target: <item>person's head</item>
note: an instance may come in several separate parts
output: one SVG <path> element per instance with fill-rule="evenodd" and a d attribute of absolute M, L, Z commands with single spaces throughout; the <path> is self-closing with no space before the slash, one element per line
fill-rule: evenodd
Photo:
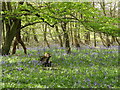
<path fill-rule="evenodd" d="M 50 53 L 45 53 L 45 55 L 43 56 L 47 57 L 51 57 Z"/>

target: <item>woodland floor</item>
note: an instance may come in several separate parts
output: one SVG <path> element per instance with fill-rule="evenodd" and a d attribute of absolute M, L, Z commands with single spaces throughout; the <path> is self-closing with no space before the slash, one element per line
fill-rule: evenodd
<path fill-rule="evenodd" d="M 2 81 L 3 83 L 1 87 L 6 88 L 120 88 L 119 84 L 118 83 L 118 68 L 119 70 L 118 61 L 118 50 L 117 46 L 114 46 L 110 48 L 103 48 L 105 47 L 97 48 L 92 48 L 86 47 L 77 49 L 73 48 L 72 49 L 72 53 L 70 54 L 66 54 L 65 49 L 65 48 L 45 48 L 35 47 L 37 48 L 27 48 L 28 54 L 26 55 L 25 56 L 22 49 L 17 50 L 16 54 L 15 55 L 3 56 L 1 61 L 2 67 Z M 49 52 L 52 56 L 50 60 L 53 62 L 52 67 L 42 67 L 38 62 L 39 56 L 43 55 L 45 52 Z"/>

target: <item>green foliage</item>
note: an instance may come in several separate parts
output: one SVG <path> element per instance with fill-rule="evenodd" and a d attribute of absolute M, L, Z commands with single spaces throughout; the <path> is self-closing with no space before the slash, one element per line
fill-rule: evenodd
<path fill-rule="evenodd" d="M 118 34 L 120 31 L 120 30 L 117 24 L 118 23 L 118 19 L 104 16 L 100 16 L 98 19 L 94 18 L 92 22 L 85 23 L 85 24 L 89 29 L 89 27 L 92 28 L 91 31 L 96 32 L 100 32 L 113 36 L 120 36 L 120 34 Z"/>
<path fill-rule="evenodd" d="M 3 76 L 2 78 L 4 85 L 5 88 L 119 88 L 118 81 L 118 68 L 119 70 L 118 63 L 118 54 L 117 50 L 111 49 L 79 49 L 81 50 L 72 49 L 72 53 L 70 54 L 66 54 L 64 49 L 57 49 L 54 48 L 50 49 L 45 49 L 45 52 L 48 52 L 52 54 L 52 56 L 50 60 L 52 60 L 53 64 L 53 67 L 46 68 L 41 66 L 38 62 L 39 56 L 43 55 L 43 50 L 35 51 L 37 50 L 30 50 L 28 51 L 28 55 L 24 55 L 20 50 L 17 52 L 18 56 L 15 56 L 17 55 L 3 57 L 2 62 L 3 72 Z"/>
<path fill-rule="evenodd" d="M 31 22 L 39 22 L 37 21 L 48 23 L 52 25 L 55 23 L 58 24 L 62 22 L 66 22 L 75 21 L 77 17 L 79 19 L 76 21 L 80 21 L 79 24 L 85 24 L 82 26 L 86 27 L 87 26 L 86 30 L 87 29 L 90 28 L 90 31 L 97 32 L 107 33 L 108 34 L 114 36 L 119 36 L 119 34 L 116 34 L 120 31 L 118 27 L 117 28 L 117 23 L 120 21 L 117 18 L 104 16 L 105 15 L 101 15 L 102 12 L 96 8 L 92 6 L 92 3 L 90 2 L 81 2 L 83 3 L 75 2 L 46 2 L 41 4 L 35 3 L 25 3 L 22 5 L 19 4 L 14 2 L 15 3 L 11 3 L 11 4 L 14 9 L 10 10 L 2 11 L 1 13 L 5 15 L 5 19 L 17 18 L 22 20 L 22 24 L 28 23 Z M 80 15 L 84 16 L 82 17 L 84 18 L 79 18 Z M 76 17 L 76 18 L 71 16 L 71 15 L 75 15 Z"/>

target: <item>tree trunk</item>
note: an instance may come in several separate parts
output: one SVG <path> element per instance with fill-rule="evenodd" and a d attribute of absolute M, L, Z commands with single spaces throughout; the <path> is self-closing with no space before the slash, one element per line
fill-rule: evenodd
<path fill-rule="evenodd" d="M 120 44 L 120 42 L 116 36 L 116 40 L 118 44 L 119 46 Z"/>
<path fill-rule="evenodd" d="M 106 7 L 105 2 L 105 0 L 102 0 L 102 2 L 100 2 L 100 5 L 103 11 L 103 13 L 106 17 L 105 5 Z"/>
<path fill-rule="evenodd" d="M 74 43 L 73 36 L 72 24 L 73 23 L 69 22 L 70 28 L 69 27 L 70 35 L 71 44 L 73 47 Z"/>
<path fill-rule="evenodd" d="M 23 41 L 29 43 L 30 41 L 30 36 L 27 30 L 25 33 L 27 35 L 23 35 Z"/>
<path fill-rule="evenodd" d="M 85 43 L 89 45 L 90 43 L 90 32 L 88 31 L 84 34 L 86 34 L 85 37 Z"/>
<path fill-rule="evenodd" d="M 76 48 L 80 47 L 78 40 L 77 33 L 77 29 L 75 29 L 74 32 L 74 40 L 75 46 Z M 77 27 L 76 24 L 73 26 Z"/>
<path fill-rule="evenodd" d="M 94 32 L 94 47 L 98 46 L 97 45 L 96 40 L 96 32 Z M 95 9 L 95 2 L 93 2 L 93 6 Z M 94 20 L 94 15 L 93 18 Z"/>
<path fill-rule="evenodd" d="M 61 22 L 61 26 L 64 33 L 65 45 L 67 53 L 67 54 L 71 53 L 71 49 L 70 46 L 68 32 L 67 34 L 66 27 L 67 23 L 63 22 L 62 24 Z"/>
<path fill-rule="evenodd" d="M 2 55 L 9 55 L 10 47 L 12 43 L 13 39 L 17 33 L 19 29 L 18 30 L 19 20 L 15 19 L 17 20 L 14 20 L 14 21 L 10 29 L 10 30 L 7 31 L 6 36 L 2 49 Z"/>
<path fill-rule="evenodd" d="M 94 45 L 96 48 L 96 33 L 94 31 Z"/>
<path fill-rule="evenodd" d="M 15 38 L 13 45 L 12 55 L 13 54 L 17 53 L 16 52 L 16 47 L 18 44 L 17 38 L 16 40 Z"/>
<path fill-rule="evenodd" d="M 44 38 L 44 42 L 46 42 L 48 48 L 49 47 L 50 49 L 50 45 L 49 45 L 46 35 L 47 37 L 46 33 L 47 35 L 47 24 L 45 24 L 43 30 L 44 28 L 44 34 L 43 32 Z"/>
<path fill-rule="evenodd" d="M 111 44 L 114 45 L 115 39 L 115 37 L 113 35 L 111 39 Z"/>
<path fill-rule="evenodd" d="M 4 27 L 5 25 L 6 27 L 5 26 L 6 34 L 3 46 L 2 47 L 2 55 L 9 55 L 10 47 L 14 38 L 19 31 L 20 30 L 19 25 L 21 25 L 21 21 L 20 23 L 21 20 L 14 17 L 15 18 L 12 18 L 7 20 L 6 21 L 4 17 L 3 21 L 4 23 Z M 11 2 L 3 2 L 2 9 L 4 11 L 11 11 L 12 13 L 12 9 Z M 23 4 L 23 2 L 19 2 L 19 4 Z"/>
<path fill-rule="evenodd" d="M 57 34 L 58 34 L 59 41 L 60 43 L 60 47 L 63 47 L 63 42 L 60 34 L 58 28 L 58 26 L 55 26 Z"/>
<path fill-rule="evenodd" d="M 109 46 L 110 48 L 111 44 L 108 34 L 106 36 L 106 42 L 108 48 Z"/>
<path fill-rule="evenodd" d="M 49 28 L 49 33 L 51 38 L 55 43 L 59 43 L 59 40 L 55 37 L 54 39 L 51 31 Z"/>
<path fill-rule="evenodd" d="M 103 38 L 101 32 L 100 34 L 99 32 L 100 38 L 104 46 L 106 47 L 106 43 L 104 39 Z"/>
<path fill-rule="evenodd" d="M 34 40 L 38 43 L 39 43 L 35 30 L 32 28 L 32 31 L 34 35 Z"/>
<path fill-rule="evenodd" d="M 19 42 L 21 44 L 24 50 L 24 53 L 27 54 L 26 47 L 24 43 L 21 38 L 20 31 L 20 29 L 16 36 L 16 38 L 14 42 L 13 47 L 12 54 L 15 54 L 16 52 L 16 47 L 18 44 Z M 20 23 L 19 25 L 21 25 Z"/>
<path fill-rule="evenodd" d="M 0 28 L 1 26 L 0 33 L 0 56 L 2 53 L 2 47 L 1 49 L 2 41 L 2 29 L 3 27 L 2 20 L 0 20 Z M 0 7 L 1 7 L 2 3 L 1 1 L 0 3 Z M 1 18 L 3 16 L 1 15 L 0 15 Z M 0 9 L 0 11 L 2 11 L 1 8 Z"/>

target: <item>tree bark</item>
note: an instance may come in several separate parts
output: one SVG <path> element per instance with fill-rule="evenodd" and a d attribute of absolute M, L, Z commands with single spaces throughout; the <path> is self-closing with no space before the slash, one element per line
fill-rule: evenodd
<path fill-rule="evenodd" d="M 58 28 L 58 26 L 55 26 L 57 34 L 58 34 L 59 41 L 60 43 L 60 47 L 63 47 L 63 42 L 60 34 Z"/>
<path fill-rule="evenodd" d="M 108 48 L 109 46 L 110 48 L 111 44 L 108 34 L 106 36 L 106 42 Z"/>
<path fill-rule="evenodd" d="M 106 47 L 106 42 L 103 38 L 101 33 L 99 33 L 100 37 L 101 40 L 104 46 Z"/>
<path fill-rule="evenodd" d="M 61 26 L 64 33 L 65 45 L 67 53 L 67 54 L 71 53 L 71 51 L 69 39 L 68 32 L 67 34 L 66 27 L 67 23 L 63 22 L 62 24 L 61 22 Z"/>
<path fill-rule="evenodd" d="M 74 43 L 73 36 L 72 24 L 70 21 L 70 32 L 71 44 L 73 47 Z"/>
<path fill-rule="evenodd" d="M 44 42 L 46 42 L 48 48 L 49 47 L 50 49 L 50 45 L 49 45 L 46 35 L 47 37 L 46 33 L 47 35 L 47 24 L 45 24 L 43 30 L 44 28 L 43 32 L 44 31 L 43 33 L 44 37 Z"/>
<path fill-rule="evenodd" d="M 9 55 L 10 47 L 12 43 L 13 39 L 19 30 L 18 28 L 19 22 L 20 21 L 16 19 L 15 21 L 14 19 L 14 21 L 10 29 L 10 30 L 7 31 L 6 36 L 2 49 L 2 55 Z"/>
<path fill-rule="evenodd" d="M 118 44 L 119 46 L 120 44 L 120 42 L 116 36 L 116 40 Z"/>
<path fill-rule="evenodd" d="M 94 31 L 94 45 L 96 48 L 97 43 L 96 45 L 96 33 Z"/>
<path fill-rule="evenodd" d="M 18 44 L 17 38 L 16 40 L 15 38 L 13 45 L 12 55 L 13 54 L 17 53 L 16 52 L 16 47 Z"/>
<path fill-rule="evenodd" d="M 77 29 L 75 29 L 74 32 L 74 43 L 76 48 L 80 47 L 77 35 Z M 74 23 L 75 24 L 74 27 L 76 27 L 78 26 Z"/>
<path fill-rule="evenodd" d="M 26 47 L 24 43 L 21 38 L 20 31 L 20 29 L 16 36 L 16 38 L 14 42 L 13 47 L 12 54 L 15 54 L 16 52 L 16 47 L 18 44 L 19 43 L 20 43 L 24 50 L 24 53 L 27 54 Z"/>
<path fill-rule="evenodd" d="M 32 31 L 34 35 L 34 40 L 38 43 L 39 43 L 35 30 L 32 28 Z"/>
<path fill-rule="evenodd" d="M 84 34 L 86 34 L 85 37 L 85 43 L 89 45 L 90 43 L 90 32 L 88 31 Z"/>
<path fill-rule="evenodd" d="M 2 41 L 2 36 L 3 24 L 1 19 L 0 22 L 0 56 L 2 53 L 2 47 L 1 49 Z M 0 2 L 0 7 L 1 7 L 2 6 L 2 2 Z M 0 10 L 1 11 L 3 10 L 0 8 Z M 0 15 L 1 18 L 3 16 L 1 15 Z"/>
<path fill-rule="evenodd" d="M 59 41 L 56 37 L 54 39 L 51 31 L 49 28 L 49 33 L 52 40 L 56 43 L 60 42 Z"/>
<path fill-rule="evenodd" d="M 19 31 L 20 30 L 19 25 L 21 25 L 21 20 L 14 17 L 14 18 L 9 19 L 5 20 L 5 18 L 3 18 L 4 24 L 6 27 L 5 26 L 6 32 L 6 34 L 3 46 L 2 47 L 2 55 L 9 55 L 10 47 L 14 38 Z M 12 9 L 11 2 L 3 2 L 2 8 L 3 6 L 3 11 L 12 11 Z M 23 4 L 23 2 L 18 3 L 21 4 Z"/>

